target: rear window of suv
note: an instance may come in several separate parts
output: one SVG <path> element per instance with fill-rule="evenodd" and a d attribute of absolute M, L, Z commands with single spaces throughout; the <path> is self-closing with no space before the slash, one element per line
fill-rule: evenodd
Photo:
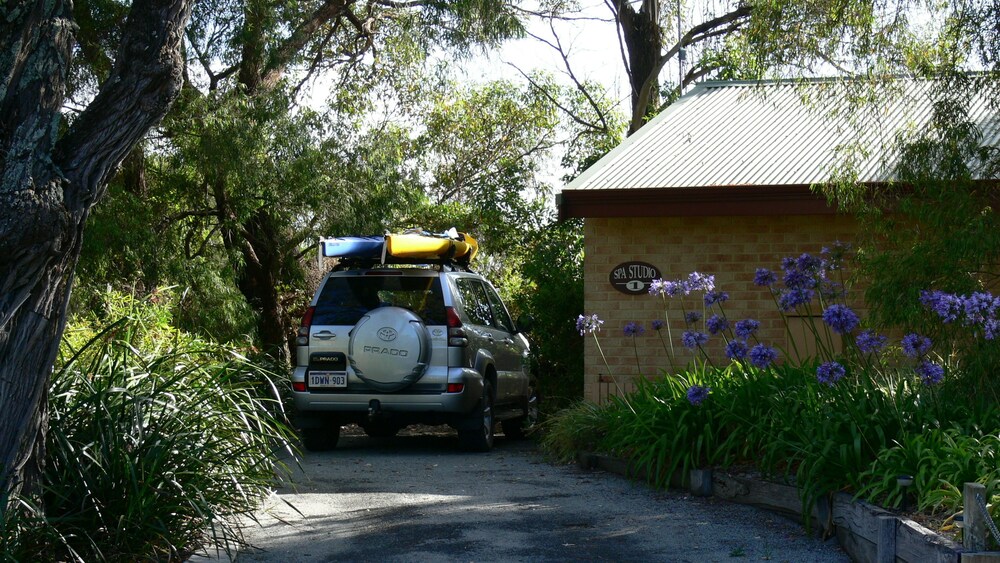
<path fill-rule="evenodd" d="M 332 277 L 328 279 L 317 301 L 313 319 L 313 325 L 354 325 L 370 310 L 384 306 L 394 306 L 408 309 L 420 316 L 426 325 L 445 325 L 447 321 L 440 281 L 438 277 L 376 276 L 352 276 L 348 277 Z"/>

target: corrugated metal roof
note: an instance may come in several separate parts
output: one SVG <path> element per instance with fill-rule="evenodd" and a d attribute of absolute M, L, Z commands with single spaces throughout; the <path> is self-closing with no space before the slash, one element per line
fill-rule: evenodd
<path fill-rule="evenodd" d="M 612 190 L 616 189 L 770 185 L 809 185 L 828 182 L 847 164 L 860 182 L 880 182 L 893 179 L 897 134 L 923 130 L 931 119 L 936 88 L 932 81 L 900 79 L 889 81 L 874 89 L 857 81 L 821 79 L 810 81 L 736 82 L 707 82 L 699 84 L 574 180 L 563 190 Z M 984 88 L 979 90 L 970 104 L 969 118 L 981 127 L 986 145 L 1000 144 L 1000 120 Z"/>

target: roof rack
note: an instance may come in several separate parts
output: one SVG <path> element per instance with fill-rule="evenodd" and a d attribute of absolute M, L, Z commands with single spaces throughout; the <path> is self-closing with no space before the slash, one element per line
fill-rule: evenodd
<path fill-rule="evenodd" d="M 330 271 L 342 271 L 356 269 L 390 268 L 398 265 L 421 266 L 436 266 L 439 271 L 463 271 L 473 273 L 468 261 L 444 258 L 440 259 L 413 259 L 388 256 L 384 260 L 365 258 L 339 258 Z"/>

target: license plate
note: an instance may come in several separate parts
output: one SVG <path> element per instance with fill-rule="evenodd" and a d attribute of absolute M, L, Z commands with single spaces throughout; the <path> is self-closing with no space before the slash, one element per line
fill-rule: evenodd
<path fill-rule="evenodd" d="M 347 373 L 317 371 L 309 373 L 309 388 L 343 388 L 347 387 Z"/>

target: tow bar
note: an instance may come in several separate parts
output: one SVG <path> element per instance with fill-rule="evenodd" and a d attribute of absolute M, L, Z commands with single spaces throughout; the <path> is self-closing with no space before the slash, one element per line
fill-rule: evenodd
<path fill-rule="evenodd" d="M 368 414 L 368 418 L 370 421 L 381 415 L 381 405 L 379 399 L 372 399 L 369 403 Z"/>

